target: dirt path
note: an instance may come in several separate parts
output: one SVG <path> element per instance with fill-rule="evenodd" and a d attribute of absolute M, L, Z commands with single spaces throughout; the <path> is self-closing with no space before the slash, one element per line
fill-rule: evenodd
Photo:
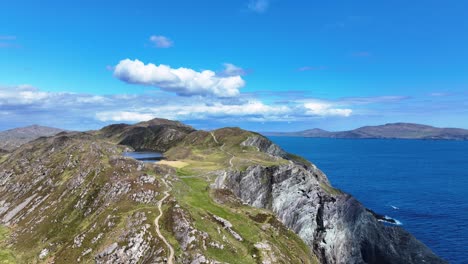
<path fill-rule="evenodd" d="M 169 250 L 169 254 L 167 262 L 169 264 L 173 264 L 174 256 L 174 251 L 173 247 L 169 244 L 167 240 L 162 234 L 160 230 L 159 221 L 162 216 L 163 216 L 162 205 L 165 200 L 170 196 L 169 191 L 170 193 L 171 189 L 167 183 L 166 180 L 168 176 L 168 174 L 166 174 L 162 180 L 162 181 L 167 188 L 168 189 L 164 192 L 165 196 L 158 202 L 158 209 L 160 214 L 158 216 L 154 221 L 155 226 L 158 237 L 164 242 Z"/>
<path fill-rule="evenodd" d="M 213 132 L 210 132 L 211 135 L 216 143 L 219 144 L 219 143 L 216 138 Z"/>

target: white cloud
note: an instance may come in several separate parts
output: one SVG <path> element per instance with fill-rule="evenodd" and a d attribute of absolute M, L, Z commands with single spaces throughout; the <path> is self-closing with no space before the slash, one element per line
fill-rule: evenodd
<path fill-rule="evenodd" d="M 212 123 L 226 122 L 224 123 L 282 121 L 305 121 L 314 119 L 318 117 L 335 118 L 345 118 L 351 115 L 351 108 L 358 105 L 344 103 L 340 101 L 331 101 L 309 98 L 281 103 L 268 101 L 251 94 L 242 94 L 237 97 L 228 98 L 195 96 L 191 97 L 180 97 L 161 92 L 145 94 L 133 94 L 99 95 L 63 92 L 47 92 L 29 85 L 5 86 L 0 86 L 0 114 L 2 118 L 0 125 L 16 126 L 37 123 L 53 126 L 66 126 L 66 128 L 98 128 L 105 124 L 116 122 L 136 122 L 148 120 L 157 117 L 187 121 L 199 120 L 203 122 Z"/>
<path fill-rule="evenodd" d="M 92 95 L 94 96 L 77 97 L 76 100 L 77 103 L 91 104 L 94 103 L 103 103 L 111 101 L 109 100 L 111 99 L 102 96 Z"/>
<path fill-rule="evenodd" d="M 308 102 L 304 103 L 304 107 L 307 109 L 306 114 L 310 115 L 321 116 L 336 116 L 349 117 L 352 113 L 352 109 L 344 108 L 338 108 L 333 105 L 333 104 L 325 102 L 317 101 L 310 101 L 312 102 Z"/>
<path fill-rule="evenodd" d="M 262 13 L 266 11 L 269 7 L 269 0 L 250 0 L 248 4 L 248 8 L 253 11 L 258 13 Z"/>
<path fill-rule="evenodd" d="M 97 113 L 95 117 L 101 121 L 141 121 L 148 120 L 155 117 L 161 117 L 171 119 L 177 119 L 181 120 L 194 119 L 203 120 L 217 117 L 236 118 L 241 118 L 260 117 L 266 120 L 277 120 L 281 116 L 290 114 L 292 109 L 285 106 L 270 106 L 256 100 L 247 101 L 240 104 L 224 104 L 220 102 L 215 102 L 208 104 L 198 101 L 192 101 L 179 102 L 179 104 L 171 104 L 154 107 L 147 107 L 132 111 L 106 111 Z"/>
<path fill-rule="evenodd" d="M 36 88 L 35 88 L 30 85 L 20 85 L 16 86 L 12 86 L 0 87 L 0 105 L 19 104 L 19 105 L 28 104 L 32 104 L 49 98 L 49 93 L 40 91 Z"/>
<path fill-rule="evenodd" d="M 219 75 L 222 76 L 242 76 L 246 74 L 246 71 L 242 68 L 230 63 L 225 63 L 223 64 L 225 68 Z"/>
<path fill-rule="evenodd" d="M 149 40 L 153 43 L 155 47 L 160 48 L 169 48 L 173 46 L 173 41 L 170 39 L 164 36 L 160 36 L 155 35 L 151 36 L 150 36 Z"/>
<path fill-rule="evenodd" d="M 117 111 L 113 112 L 102 112 L 96 113 L 96 118 L 101 121 L 114 121 L 119 122 L 123 121 L 134 122 L 138 122 L 150 120 L 156 117 L 156 116 L 151 114 L 134 112 L 124 111 Z"/>
<path fill-rule="evenodd" d="M 182 68 L 174 69 L 167 65 L 157 65 L 150 63 L 145 65 L 142 61 L 126 59 L 119 62 L 115 67 L 114 72 L 114 76 L 122 81 L 133 84 L 137 84 L 157 87 L 168 92 L 173 92 L 179 95 L 185 96 L 202 95 L 202 96 L 213 95 L 219 97 L 231 97 L 239 95 L 239 89 L 245 85 L 245 81 L 239 75 L 226 77 L 218 76 L 213 71 L 205 70 L 200 72 L 187 68 Z"/>

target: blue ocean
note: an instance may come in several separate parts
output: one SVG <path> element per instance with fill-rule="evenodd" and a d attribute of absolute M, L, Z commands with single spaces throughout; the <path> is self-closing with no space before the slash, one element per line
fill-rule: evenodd
<path fill-rule="evenodd" d="M 316 164 L 329 178 L 333 186 L 353 195 L 367 207 L 378 213 L 389 216 L 401 222 L 403 227 L 432 249 L 438 255 L 452 263 L 468 263 L 468 141 L 393 140 L 373 139 L 336 139 L 285 137 L 269 137 L 276 143 L 289 152 L 302 156 Z"/>

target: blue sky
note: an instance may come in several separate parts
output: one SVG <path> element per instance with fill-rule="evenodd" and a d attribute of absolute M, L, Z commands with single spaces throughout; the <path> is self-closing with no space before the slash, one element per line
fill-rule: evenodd
<path fill-rule="evenodd" d="M 225 126 L 237 126 L 258 131 L 289 131 L 318 127 L 331 130 L 338 130 L 392 122 L 415 122 L 439 126 L 468 128 L 468 22 L 466 15 L 467 1 L 344 1 L 340 0 L 320 1 L 253 0 L 203 1 L 174 0 L 170 1 L 31 1 L 0 1 L 0 130 L 34 123 L 77 130 L 95 129 L 107 124 L 119 122 L 132 123 L 155 117 L 178 119 L 201 129 L 210 129 Z"/>

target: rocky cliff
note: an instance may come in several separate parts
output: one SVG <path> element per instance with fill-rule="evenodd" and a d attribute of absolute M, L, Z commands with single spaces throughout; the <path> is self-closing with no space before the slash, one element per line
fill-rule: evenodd
<path fill-rule="evenodd" d="M 378 219 L 351 196 L 333 188 L 328 183 L 324 174 L 315 167 L 306 167 L 292 163 L 286 165 L 266 167 L 262 166 L 252 166 L 243 172 L 233 171 L 219 177 L 214 184 L 215 188 L 230 189 L 245 202 L 253 206 L 272 210 L 282 222 L 300 236 L 319 258 L 322 263 L 444 263 L 425 246 L 402 228 L 394 226 L 386 226 L 378 221 Z"/>

